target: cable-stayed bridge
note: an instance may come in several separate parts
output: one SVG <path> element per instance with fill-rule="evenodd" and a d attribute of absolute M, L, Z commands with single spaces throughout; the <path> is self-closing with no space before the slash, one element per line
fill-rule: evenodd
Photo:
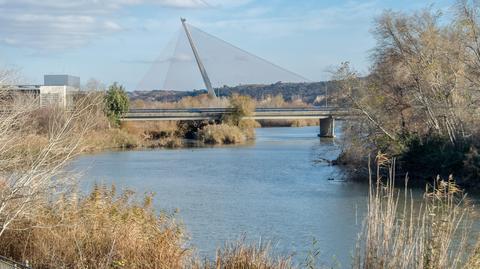
<path fill-rule="evenodd" d="M 244 50 L 230 43 L 203 31 L 196 27 L 187 23 L 185 19 L 181 19 L 181 27 L 178 32 L 152 64 L 138 85 L 136 90 L 172 90 L 187 91 L 205 89 L 211 94 L 215 94 L 214 89 L 225 86 L 233 86 L 249 84 L 270 84 L 278 82 L 310 82 L 310 80 L 298 74 Z"/>
<path fill-rule="evenodd" d="M 279 82 L 309 82 L 309 80 L 300 75 L 244 50 L 221 39 L 205 32 L 189 24 L 182 17 L 181 21 L 182 29 L 178 35 L 155 61 L 139 84 L 136 90 L 152 90 L 156 89 L 171 90 L 183 90 L 206 89 L 211 98 L 216 98 L 215 88 L 220 88 L 226 85 L 231 86 L 250 84 L 269 84 Z M 320 120 L 320 136 L 329 137 L 334 137 L 334 118 L 345 117 L 350 112 L 332 107 L 320 108 L 258 108 L 250 118 L 255 119 L 309 119 L 316 118 Z M 132 109 L 124 116 L 123 121 L 144 120 L 219 120 L 225 114 L 230 112 L 228 108 L 191 108 L 189 109 Z"/>

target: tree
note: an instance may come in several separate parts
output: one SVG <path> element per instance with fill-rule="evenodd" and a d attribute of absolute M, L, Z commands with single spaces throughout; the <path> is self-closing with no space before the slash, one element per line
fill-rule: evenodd
<path fill-rule="evenodd" d="M 477 88 L 480 83 L 480 45 L 479 5 L 473 1 L 461 1 L 457 6 L 457 16 L 453 16 L 450 23 L 446 23 L 441 12 L 428 9 L 410 14 L 400 12 L 386 11 L 375 21 L 374 35 L 378 43 L 373 50 L 371 72 L 367 77 L 360 79 L 348 65 L 343 64 L 333 78 L 339 84 L 339 88 L 349 95 L 350 105 L 366 117 L 352 121 L 344 125 L 346 135 L 351 135 L 350 141 L 369 152 L 381 151 L 391 156 L 399 156 L 399 167 L 407 169 L 410 175 L 419 175 L 424 178 L 440 173 L 461 175 L 470 163 L 475 163 L 476 157 L 468 163 L 467 154 L 471 145 L 473 153 L 480 146 L 476 137 L 480 136 L 479 119 L 480 93 Z M 357 151 L 347 146 L 345 156 L 351 151 L 350 155 L 358 158 Z M 417 165 L 423 161 L 424 165 Z"/>
<path fill-rule="evenodd" d="M 127 95 L 124 87 L 116 82 L 114 82 L 109 88 L 105 96 L 105 107 L 107 116 L 110 118 L 115 125 L 119 125 L 120 118 L 123 114 L 127 112 L 129 108 L 129 99 Z"/>
<path fill-rule="evenodd" d="M 225 116 L 223 120 L 228 124 L 238 126 L 243 117 L 251 116 L 255 111 L 255 103 L 250 96 L 246 96 L 234 94 L 229 98 L 231 112 Z"/>
<path fill-rule="evenodd" d="M 87 82 L 83 87 L 83 90 L 88 91 L 104 91 L 106 87 L 105 86 L 102 82 L 94 78 L 90 78 Z"/>
<path fill-rule="evenodd" d="M 11 224 L 21 220 L 27 222 L 34 212 L 55 195 L 60 194 L 65 190 L 65 185 L 72 181 L 64 172 L 63 167 L 73 158 L 82 151 L 82 144 L 87 133 L 92 127 L 92 107 L 96 105 L 95 100 L 85 98 L 80 100 L 73 110 L 66 111 L 61 109 L 51 110 L 48 116 L 47 135 L 40 138 L 32 128 L 32 122 L 36 121 L 41 109 L 38 105 L 38 100 L 26 94 L 13 94 L 7 91 L 4 82 L 12 81 L 12 72 L 0 70 L 0 109 L 8 108 L 9 113 L 0 113 L 0 239 Z M 8 98 L 1 97 L 8 94 Z"/>

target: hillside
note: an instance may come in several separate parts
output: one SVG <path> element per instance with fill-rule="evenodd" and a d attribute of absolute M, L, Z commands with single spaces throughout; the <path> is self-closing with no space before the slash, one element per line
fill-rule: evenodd
<path fill-rule="evenodd" d="M 296 100 L 300 99 L 307 104 L 316 105 L 324 105 L 325 103 L 324 98 L 326 89 L 328 91 L 329 103 L 334 99 L 333 96 L 336 95 L 336 86 L 334 82 L 330 82 L 291 83 L 286 83 L 278 82 L 273 84 L 263 85 L 259 84 L 251 85 L 241 85 L 233 87 L 229 87 L 225 86 L 221 88 L 216 88 L 216 91 L 219 96 L 229 96 L 235 93 L 242 95 L 247 95 L 259 100 L 261 100 L 269 96 L 274 96 L 281 94 L 286 101 Z M 170 102 L 177 101 L 186 96 L 196 96 L 207 92 L 203 90 L 187 91 L 157 90 L 151 91 L 137 91 L 129 92 L 129 96 L 132 101 L 136 100 Z"/>

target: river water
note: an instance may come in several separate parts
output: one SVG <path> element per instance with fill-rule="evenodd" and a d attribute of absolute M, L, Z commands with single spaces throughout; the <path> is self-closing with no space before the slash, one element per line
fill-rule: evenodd
<path fill-rule="evenodd" d="M 191 239 L 190 244 L 195 246 L 201 256 L 214 257 L 216 248 L 221 247 L 224 243 L 244 236 L 251 241 L 272 241 L 275 252 L 283 254 L 293 254 L 294 261 L 301 263 L 309 251 L 320 250 L 319 261 L 325 265 L 340 263 L 342 268 L 350 266 L 350 259 L 366 208 L 367 185 L 343 181 L 341 170 L 337 167 L 317 162 L 319 158 L 335 159 L 340 151 L 334 139 L 321 139 L 317 137 L 318 127 L 299 128 L 258 128 L 256 141 L 247 145 L 181 149 L 108 152 L 84 156 L 73 162 L 73 168 L 82 171 L 82 185 L 86 190 L 96 183 L 115 184 L 118 189 L 130 189 L 142 194 L 148 192 L 156 193 L 154 206 L 159 210 L 170 212 L 178 211 L 177 216 L 184 224 Z M 314 238 L 318 243 L 312 245 Z"/>

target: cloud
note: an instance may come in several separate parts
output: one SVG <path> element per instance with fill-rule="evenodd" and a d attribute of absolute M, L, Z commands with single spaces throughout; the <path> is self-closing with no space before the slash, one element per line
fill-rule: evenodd
<path fill-rule="evenodd" d="M 297 9 L 291 6 L 283 10 L 266 7 L 257 6 L 252 8 L 246 9 L 242 12 L 230 17 L 212 22 L 202 22 L 197 25 L 201 28 L 220 29 L 230 29 L 233 31 L 245 32 L 266 37 L 282 37 L 294 35 L 300 33 L 312 32 L 329 29 L 338 29 L 343 27 L 347 27 L 351 28 L 360 27 L 370 24 L 372 19 L 380 10 L 376 1 L 349 1 L 346 3 L 325 7 L 314 7 L 307 9 L 301 6 Z"/>
<path fill-rule="evenodd" d="M 121 31 L 126 28 L 119 23 L 120 19 L 115 15 L 118 11 L 128 7 L 142 5 L 154 5 L 171 8 L 207 8 L 211 6 L 204 0 L 74 0 L 0 0 L 0 43 L 20 47 L 26 47 L 38 50 L 59 50 L 83 46 L 95 38 Z"/>

